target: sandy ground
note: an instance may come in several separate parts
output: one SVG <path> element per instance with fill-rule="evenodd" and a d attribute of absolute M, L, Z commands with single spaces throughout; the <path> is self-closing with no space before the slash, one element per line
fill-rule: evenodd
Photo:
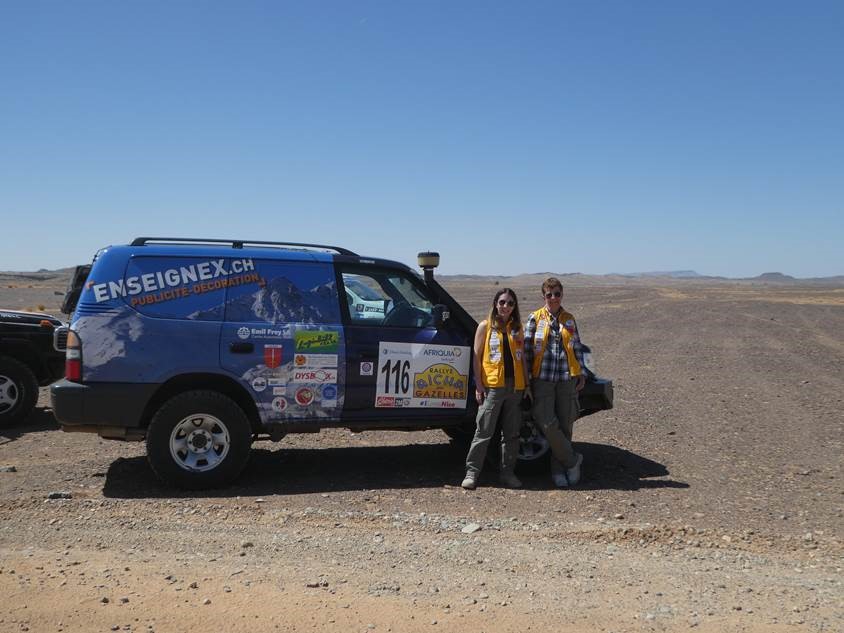
<path fill-rule="evenodd" d="M 616 409 L 580 420 L 574 435 L 585 457 L 584 480 L 575 490 L 553 490 L 546 474 L 524 475 L 525 490 L 503 490 L 490 475 L 474 493 L 458 488 L 465 453 L 439 432 L 353 434 L 341 429 L 256 445 L 250 465 L 236 486 L 192 496 L 161 487 L 145 461 L 143 444 L 111 442 L 58 430 L 44 389 L 40 407 L 26 423 L 0 433 L 0 631 L 564 631 L 839 631 L 844 629 L 842 574 L 842 445 L 844 377 L 844 288 L 798 285 L 651 283 L 570 286 L 564 300 L 598 359 L 599 373 L 615 379 Z M 38 279 L 25 289 L 3 279 L 0 306 L 56 308 L 64 280 Z M 496 288 L 488 280 L 449 283 L 456 297 L 478 317 Z M 526 308 L 538 302 L 538 289 L 515 286 Z M 70 498 L 49 499 L 57 491 Z"/>

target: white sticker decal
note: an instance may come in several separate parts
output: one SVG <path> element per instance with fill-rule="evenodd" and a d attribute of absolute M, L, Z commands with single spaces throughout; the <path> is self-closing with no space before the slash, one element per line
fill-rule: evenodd
<path fill-rule="evenodd" d="M 295 384 L 324 384 L 337 382 L 337 369 L 297 369 L 293 369 L 291 382 Z"/>
<path fill-rule="evenodd" d="M 377 370 L 375 407 L 382 408 L 412 407 L 419 408 L 465 408 L 468 393 L 469 365 L 471 356 L 469 347 L 413 343 L 380 342 L 379 347 L 379 360 Z"/>
<path fill-rule="evenodd" d="M 490 333 L 489 348 L 489 354 L 490 362 L 497 363 L 501 361 L 502 354 L 501 347 L 501 338 L 498 331 L 494 330 Z"/>
<path fill-rule="evenodd" d="M 254 391 L 259 392 L 264 391 L 267 387 L 267 379 L 261 376 L 253 378 L 251 385 Z"/>
<path fill-rule="evenodd" d="M 281 397 L 278 397 L 273 399 L 271 404 L 273 411 L 279 413 L 283 412 L 287 407 L 287 402 L 285 398 Z"/>
<path fill-rule="evenodd" d="M 338 354 L 296 354 L 294 357 L 294 366 L 298 368 L 322 368 L 326 367 L 335 368 L 338 366 Z"/>
<path fill-rule="evenodd" d="M 274 386 L 272 389 L 272 393 L 274 396 L 278 396 L 285 395 L 286 393 L 286 386 Z"/>
<path fill-rule="evenodd" d="M 374 363 L 371 361 L 362 361 L 360 364 L 360 376 L 372 376 L 374 368 Z"/>

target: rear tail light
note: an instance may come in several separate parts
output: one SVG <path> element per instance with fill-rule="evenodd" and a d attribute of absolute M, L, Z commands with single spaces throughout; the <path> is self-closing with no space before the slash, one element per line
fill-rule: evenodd
<path fill-rule="evenodd" d="M 71 330 L 67 333 L 67 340 L 65 374 L 67 380 L 75 382 L 82 382 L 82 352 L 81 341 L 75 332 Z"/>

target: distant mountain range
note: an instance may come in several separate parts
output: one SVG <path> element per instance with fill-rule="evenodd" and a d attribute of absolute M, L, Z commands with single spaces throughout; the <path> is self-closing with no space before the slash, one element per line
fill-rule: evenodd
<path fill-rule="evenodd" d="M 778 284 L 801 283 L 809 283 L 825 285 L 844 285 L 844 275 L 808 278 L 798 278 L 779 272 L 766 272 L 757 276 L 743 278 L 703 275 L 693 270 L 677 270 L 624 273 L 612 273 L 603 275 L 574 272 L 570 273 L 548 272 L 524 273 L 510 276 L 502 275 L 465 274 L 450 275 L 442 274 L 436 276 L 454 282 L 488 281 L 511 284 L 521 283 L 532 284 L 551 276 L 557 277 L 564 281 L 579 281 L 603 284 L 623 283 L 627 280 L 640 280 L 644 282 L 651 280 L 702 281 L 727 281 L 756 282 Z M 74 269 L 66 268 L 51 271 L 43 269 L 36 271 L 0 271 L 0 281 L 8 283 L 56 282 L 63 286 L 67 283 Z M 311 307 L 321 310 L 323 306 L 316 289 L 310 289 L 314 305 L 305 307 L 306 312 Z M 278 315 L 275 306 L 265 306 Z M 286 288 L 276 288 L 286 294 Z"/>
<path fill-rule="evenodd" d="M 681 271 L 657 271 L 633 273 L 615 273 L 622 276 L 629 277 L 659 277 L 682 278 L 699 278 L 704 276 L 692 270 L 683 270 Z"/>
<path fill-rule="evenodd" d="M 630 283 L 647 283 L 657 281 L 680 283 L 684 281 L 706 283 L 732 282 L 778 284 L 785 284 L 844 285 L 844 275 L 812 278 L 798 278 L 778 272 L 767 272 L 754 277 L 737 278 L 703 275 L 693 270 L 679 270 L 677 271 L 658 271 L 627 273 L 612 273 L 603 275 L 579 273 L 558 273 L 548 272 L 526 273 L 512 276 L 490 275 L 437 275 L 442 279 L 457 283 L 483 281 L 515 286 L 534 285 L 551 276 L 559 278 L 564 283 L 576 283 L 606 285 Z"/>

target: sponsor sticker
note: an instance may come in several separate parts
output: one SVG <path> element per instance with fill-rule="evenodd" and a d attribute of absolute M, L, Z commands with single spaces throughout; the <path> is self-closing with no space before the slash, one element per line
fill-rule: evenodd
<path fill-rule="evenodd" d="M 381 396 L 376 397 L 376 402 L 375 407 L 387 407 L 391 408 L 395 406 L 395 397 Z"/>
<path fill-rule="evenodd" d="M 294 363 L 295 367 L 320 368 L 326 367 L 335 368 L 338 366 L 338 354 L 296 354 L 294 358 Z"/>
<path fill-rule="evenodd" d="M 261 376 L 253 378 L 251 385 L 254 391 L 259 392 L 264 391 L 267 387 L 267 379 Z"/>
<path fill-rule="evenodd" d="M 467 398 L 467 390 L 468 376 L 460 373 L 456 368 L 450 365 L 437 363 L 414 375 L 413 382 L 413 397 L 430 399 L 430 398 L 459 400 Z"/>
<path fill-rule="evenodd" d="M 300 387 L 295 393 L 295 399 L 297 403 L 301 406 L 308 406 L 313 402 L 314 398 L 314 392 L 311 388 L 307 387 Z"/>
<path fill-rule="evenodd" d="M 328 353 L 329 354 L 337 353 L 339 346 L 339 332 L 333 331 L 322 331 L 300 330 L 295 332 L 294 338 L 295 342 L 295 351 L 299 353 L 308 354 Z"/>
<path fill-rule="evenodd" d="M 279 413 L 283 412 L 287 407 L 288 404 L 286 399 L 283 397 L 277 397 L 272 400 L 271 406 L 274 412 Z"/>
<path fill-rule="evenodd" d="M 291 383 L 325 384 L 337 382 L 337 370 L 325 368 L 317 369 L 307 369 L 294 368 Z"/>
<path fill-rule="evenodd" d="M 276 386 L 272 387 L 272 393 L 274 396 L 278 396 L 285 395 L 286 393 L 286 386 Z"/>
<path fill-rule="evenodd" d="M 322 387 L 322 405 L 325 407 L 332 407 L 337 405 L 337 396 L 338 392 L 337 385 L 333 384 L 329 384 Z"/>
<path fill-rule="evenodd" d="M 282 361 L 282 356 L 283 346 L 280 344 L 264 344 L 264 364 L 269 368 L 273 369 L 279 367 Z"/>
<path fill-rule="evenodd" d="M 284 331 L 280 329 L 269 327 L 256 328 L 254 327 L 245 327 L 238 328 L 237 333 L 240 338 L 245 339 L 250 337 L 265 338 L 279 338 L 284 335 Z"/>
<path fill-rule="evenodd" d="M 371 361 L 362 361 L 360 364 L 360 376 L 372 376 L 374 369 L 374 363 Z"/>

